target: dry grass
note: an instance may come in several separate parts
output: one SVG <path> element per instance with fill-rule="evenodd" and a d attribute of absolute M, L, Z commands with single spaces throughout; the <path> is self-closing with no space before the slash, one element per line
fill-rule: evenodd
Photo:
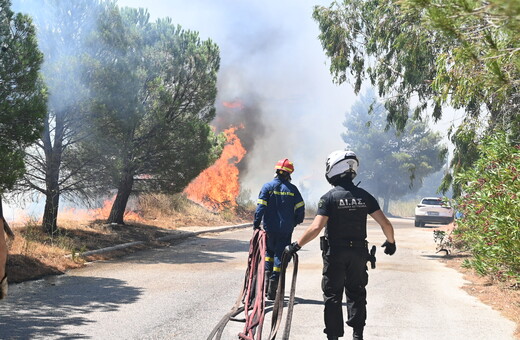
<path fill-rule="evenodd" d="M 226 224 L 237 219 L 247 218 L 248 214 L 252 219 L 252 211 L 245 210 L 240 207 L 233 210 L 226 210 L 219 212 L 213 212 L 189 200 L 183 195 L 148 194 L 140 196 L 138 200 L 139 210 L 140 215 L 145 216 L 148 221 L 153 221 L 157 224 L 166 225 L 170 228 L 175 228 L 180 226 L 193 225 L 205 226 L 210 225 Z"/>
<path fill-rule="evenodd" d="M 410 217 L 414 216 L 415 212 L 415 208 L 418 202 L 417 200 L 413 200 L 411 201 L 390 201 L 389 207 L 389 211 L 391 215 L 395 216 L 406 217 Z"/>

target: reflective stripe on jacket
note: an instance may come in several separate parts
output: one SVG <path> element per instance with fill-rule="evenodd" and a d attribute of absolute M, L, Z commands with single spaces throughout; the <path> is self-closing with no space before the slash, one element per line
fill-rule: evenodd
<path fill-rule="evenodd" d="M 259 225 L 263 217 L 264 230 L 276 232 L 291 233 L 296 225 L 302 223 L 305 215 L 305 205 L 302 197 L 297 187 L 288 181 L 283 181 L 279 178 L 276 178 L 271 181 L 263 185 L 258 198 L 254 221 L 254 223 Z"/>

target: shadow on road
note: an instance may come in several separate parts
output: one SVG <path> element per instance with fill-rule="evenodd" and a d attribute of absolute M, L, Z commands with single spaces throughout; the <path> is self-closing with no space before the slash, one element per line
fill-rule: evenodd
<path fill-rule="evenodd" d="M 468 254 L 452 254 L 446 255 L 443 251 L 442 253 L 429 255 L 421 255 L 422 258 L 432 259 L 435 260 L 441 260 L 439 259 L 447 260 L 459 258 L 469 258 L 472 256 Z"/>
<path fill-rule="evenodd" d="M 295 304 L 299 304 L 314 305 L 323 305 L 323 301 L 321 300 L 317 300 L 305 299 L 297 297 L 295 299 Z"/>
<path fill-rule="evenodd" d="M 120 262 L 128 262 L 142 264 L 155 264 L 159 263 L 172 264 L 184 264 L 213 263 L 226 262 L 234 257 L 230 254 L 242 252 L 248 252 L 249 246 L 249 241 L 243 241 L 232 239 L 191 237 L 187 239 L 171 241 L 169 247 L 157 248 L 151 251 L 143 251 L 138 254 L 134 254 L 118 260 Z M 248 258 L 246 254 L 244 260 Z"/>
<path fill-rule="evenodd" d="M 79 277 L 59 276 L 52 279 L 29 282 L 18 287 L 8 298 L 0 303 L 0 339 L 45 339 L 49 338 L 72 339 L 83 339 L 90 338 L 86 335 L 72 333 L 64 327 L 84 325 L 91 322 L 85 315 L 91 313 L 113 311 L 118 310 L 122 305 L 134 303 L 141 294 L 141 289 L 125 285 L 124 281 L 113 279 L 90 277 Z M 40 295 L 40 291 L 46 293 Z"/>

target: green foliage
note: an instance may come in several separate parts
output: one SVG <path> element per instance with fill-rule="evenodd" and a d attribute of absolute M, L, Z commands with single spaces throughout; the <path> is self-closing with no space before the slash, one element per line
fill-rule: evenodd
<path fill-rule="evenodd" d="M 440 170 L 444 162 L 445 154 L 445 149 L 440 143 L 441 139 L 440 135 L 429 130 L 424 122 L 417 122 L 409 121 L 402 132 L 387 126 L 384 107 L 378 102 L 373 91 L 369 91 L 366 96 L 361 96 L 360 101 L 354 104 L 344 124 L 348 131 L 342 135 L 343 139 L 356 153 L 360 159 L 360 172 L 359 179 L 363 182 L 362 186 L 376 196 L 384 198 L 384 211 L 388 212 L 390 200 L 396 200 L 407 194 L 415 192 L 421 187 L 424 178 Z"/>
<path fill-rule="evenodd" d="M 475 148 L 481 137 L 501 127 L 513 138 L 520 138 L 520 88 L 520 0 L 399 0 L 344 0 L 334 2 L 328 7 L 315 6 L 313 15 L 319 24 L 322 45 L 331 62 L 331 72 L 336 82 L 343 83 L 353 77 L 355 92 L 360 91 L 363 81 L 367 80 L 378 89 L 379 95 L 385 98 L 388 122 L 400 130 L 404 129 L 408 119 L 409 103 L 417 103 L 412 110 L 414 119 L 426 114 L 437 120 L 443 115 L 443 106 L 447 104 L 466 111 L 464 124 L 452 134 L 452 140 L 456 146 L 456 154 L 451 164 L 454 174 L 471 167 L 476 158 Z M 446 192 L 453 182 L 452 174 L 444 179 L 442 189 Z M 460 192 L 460 188 L 453 187 L 455 196 Z"/>
<path fill-rule="evenodd" d="M 471 168 L 479 156 L 478 147 L 482 133 L 483 135 L 482 128 L 479 128 L 480 124 L 477 122 L 466 121 L 459 126 L 456 131 L 451 137 L 451 140 L 455 147 L 452 158 L 450 162 L 450 166 L 454 174 L 458 174 L 465 169 Z M 451 187 L 453 190 L 453 197 L 458 197 L 461 193 L 461 184 L 453 181 L 453 176 L 448 173 L 442 180 L 440 191 L 446 193 Z"/>
<path fill-rule="evenodd" d="M 518 92 L 520 69 L 520 9 L 519 0 L 468 1 L 464 0 L 404 0 L 400 1 L 364 0 L 345 0 L 340 2 L 335 1 L 328 7 L 316 6 L 313 15 L 318 22 L 321 32 L 319 37 L 326 53 L 331 59 L 331 72 L 338 84 L 347 81 L 349 73 L 354 77 L 356 93 L 360 90 L 362 82 L 367 79 L 378 88 L 380 96 L 388 97 L 385 103 L 389 122 L 402 129 L 407 120 L 408 104 L 413 97 L 417 95 L 418 103 L 414 110 L 416 116 L 430 107 L 432 116 L 438 120 L 442 114 L 442 105 L 447 103 L 456 108 L 463 108 L 474 118 L 480 118 L 482 113 L 489 113 L 491 125 L 505 126 L 518 134 L 520 120 L 511 116 L 517 110 L 519 98 Z M 487 111 L 482 112 L 482 104 Z"/>
<path fill-rule="evenodd" d="M 213 119 L 215 112 L 213 105 L 216 94 L 216 75 L 219 65 L 219 49 L 210 41 L 201 42 L 196 32 L 182 30 L 168 19 L 160 19 L 153 24 L 148 21 L 149 16 L 146 11 L 127 8 L 122 9 L 112 8 L 107 13 L 106 17 L 101 19 L 100 48 L 96 50 L 91 60 L 93 68 L 90 74 L 89 84 L 95 97 L 92 109 L 93 124 L 96 128 L 95 139 L 88 141 L 103 153 L 100 159 L 112 178 L 112 185 L 117 185 L 121 179 L 121 173 L 128 170 L 135 176 L 144 175 L 139 180 L 143 187 L 147 186 L 168 191 L 179 191 L 214 160 L 220 151 L 216 146 L 216 140 L 208 124 Z"/>
<path fill-rule="evenodd" d="M 355 93 L 360 91 L 363 81 L 369 80 L 372 86 L 377 87 L 379 96 L 386 97 L 385 104 L 388 121 L 401 130 L 405 127 L 410 109 L 409 104 L 413 95 L 417 95 L 419 102 L 412 110 L 417 116 L 428 107 L 428 100 L 435 96 L 430 84 L 435 74 L 435 57 L 438 53 L 438 46 L 432 43 L 433 36 L 418 25 L 420 21 L 419 13 L 408 12 L 404 14 L 396 1 L 364 0 L 345 0 L 340 2 L 335 0 L 329 7 L 315 7 L 313 17 L 319 24 L 321 32 L 319 36 L 326 54 L 331 58 L 330 70 L 336 82 L 341 83 L 349 80 L 349 73 L 353 78 Z M 435 119 L 440 117 L 438 110 Z"/>
<path fill-rule="evenodd" d="M 465 215 L 458 223 L 459 225 L 455 233 L 465 246 L 471 250 L 474 258 L 467 263 L 482 275 L 491 275 L 498 279 L 513 279 L 520 283 L 520 147 L 508 141 L 505 133 L 501 132 L 486 138 L 478 148 L 480 157 L 475 163 L 474 167 L 463 172 L 456 176 L 455 181 L 460 184 L 463 190 L 463 194 L 458 201 L 458 210 Z"/>
<path fill-rule="evenodd" d="M 42 55 L 38 49 L 34 27 L 29 17 L 19 14 L 14 14 L 11 10 L 11 2 L 7 0 L 0 0 L 0 194 L 11 189 L 24 172 L 24 164 L 23 159 L 25 147 L 37 140 L 43 126 L 43 118 L 45 111 L 45 91 L 38 79 L 39 69 L 42 62 Z"/>
<path fill-rule="evenodd" d="M 456 108 L 463 107 L 471 115 L 477 116 L 481 109 L 479 104 L 485 104 L 491 116 L 492 125 L 506 123 L 506 127 L 512 128 L 510 114 L 517 111 L 520 68 L 520 22 L 518 18 L 520 11 L 520 0 L 478 0 L 473 1 L 461 0 L 408 0 L 402 2 L 404 11 L 422 11 L 422 26 L 437 33 L 438 43 L 448 42 L 453 44 L 451 48 L 447 49 L 437 56 L 437 75 L 432 84 L 435 90 L 442 94 L 439 99 L 450 102 Z M 518 125 L 514 128 L 518 131 Z"/>
<path fill-rule="evenodd" d="M 99 161 L 99 167 L 105 174 L 97 179 L 105 182 L 105 187 L 118 188 L 118 194 L 112 212 L 118 203 L 123 210 L 129 194 L 134 191 L 149 191 L 178 192 L 220 155 L 222 138 L 215 136 L 209 125 L 215 114 L 216 81 L 220 60 L 218 47 L 210 40 L 201 41 L 197 32 L 184 30 L 169 19 L 160 19 L 153 23 L 149 22 L 149 14 L 143 9 L 120 8 L 108 5 L 99 22 L 100 29 L 91 46 L 87 79 L 93 100 L 89 123 L 95 128 L 92 136 L 83 143 L 84 149 Z"/>

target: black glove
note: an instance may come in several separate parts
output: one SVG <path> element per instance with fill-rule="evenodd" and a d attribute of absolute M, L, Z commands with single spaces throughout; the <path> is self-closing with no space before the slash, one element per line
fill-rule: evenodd
<path fill-rule="evenodd" d="M 291 244 L 285 247 L 285 248 L 284 252 L 291 256 L 297 252 L 297 251 L 301 249 L 301 248 L 296 241 Z"/>
<path fill-rule="evenodd" d="M 382 245 L 383 246 L 380 246 L 385 248 L 384 251 L 385 254 L 392 255 L 395 253 L 396 249 L 396 244 L 394 243 L 390 243 L 389 241 L 385 241 Z"/>
<path fill-rule="evenodd" d="M 259 229 L 261 229 L 260 224 L 260 222 L 254 222 L 253 224 L 253 228 L 254 230 Z"/>

